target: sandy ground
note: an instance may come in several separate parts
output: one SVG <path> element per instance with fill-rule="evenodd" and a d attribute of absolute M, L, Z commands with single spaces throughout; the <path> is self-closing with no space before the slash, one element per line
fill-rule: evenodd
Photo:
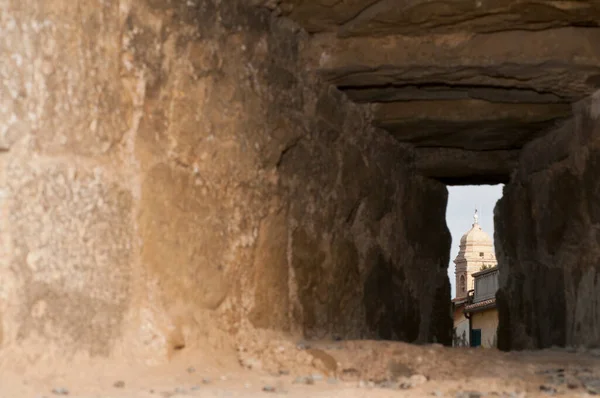
<path fill-rule="evenodd" d="M 533 352 L 505 353 L 487 349 L 453 349 L 434 345 L 418 346 L 400 343 L 364 341 L 326 342 L 303 342 L 279 340 L 266 340 L 250 347 L 240 347 L 237 351 L 207 358 L 202 352 L 186 352 L 175 357 L 169 364 L 151 367 L 117 364 L 108 362 L 79 364 L 44 371 L 32 369 L 26 372 L 3 371 L 0 375 L 0 398 L 8 397 L 52 398 L 61 396 L 110 398 L 139 397 L 159 398 L 212 397 L 264 397 L 275 396 L 298 397 L 413 397 L 434 396 L 474 398 L 481 396 L 516 397 L 547 397 L 552 395 L 570 397 L 589 396 L 593 393 L 600 394 L 600 351 L 572 352 L 562 349 Z"/>

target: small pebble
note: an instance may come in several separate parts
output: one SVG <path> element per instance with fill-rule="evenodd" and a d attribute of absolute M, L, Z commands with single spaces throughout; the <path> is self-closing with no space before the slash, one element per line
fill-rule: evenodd
<path fill-rule="evenodd" d="M 558 391 L 554 387 L 546 385 L 540 385 L 539 390 L 544 393 L 551 395 L 553 395 Z"/>
<path fill-rule="evenodd" d="M 54 388 L 52 391 L 53 394 L 58 395 L 69 395 L 69 391 L 65 388 Z"/>
<path fill-rule="evenodd" d="M 270 392 L 274 393 L 276 391 L 275 387 L 268 385 L 266 386 L 264 386 L 263 389 L 264 392 Z"/>
<path fill-rule="evenodd" d="M 188 369 L 187 367 L 187 372 L 190 373 L 194 373 L 196 371 L 194 367 L 189 367 Z"/>
<path fill-rule="evenodd" d="M 378 384 L 378 387 L 388 389 L 394 389 L 398 388 L 398 384 L 392 381 L 385 381 Z"/>
<path fill-rule="evenodd" d="M 248 358 L 243 361 L 244 366 L 248 368 L 249 369 L 260 369 L 261 367 L 261 361 L 255 358 Z"/>
<path fill-rule="evenodd" d="M 292 382 L 295 384 L 305 384 L 310 385 L 314 384 L 314 379 L 310 376 L 299 376 Z"/>
<path fill-rule="evenodd" d="M 178 387 L 175 389 L 175 393 L 180 394 L 185 394 L 186 392 L 187 391 L 183 388 Z"/>
<path fill-rule="evenodd" d="M 410 383 L 411 383 L 413 387 L 419 385 L 426 383 L 428 381 L 427 377 L 421 374 L 417 374 L 410 376 Z"/>
<path fill-rule="evenodd" d="M 595 348 L 597 349 L 593 349 L 588 352 L 593 356 L 598 357 L 600 357 L 600 348 Z"/>
<path fill-rule="evenodd" d="M 211 379 L 209 378 L 203 378 L 202 381 L 203 384 L 207 384 L 211 383 Z"/>
<path fill-rule="evenodd" d="M 302 341 L 297 344 L 297 349 L 301 350 L 305 350 L 310 348 L 310 345 L 307 343 Z"/>
<path fill-rule="evenodd" d="M 474 391 L 466 391 L 462 392 L 459 392 L 456 394 L 456 398 L 480 398 L 483 396 L 482 393 Z"/>
<path fill-rule="evenodd" d="M 113 385 L 116 388 L 124 388 L 125 386 L 125 382 L 121 380 L 116 381 Z"/>
<path fill-rule="evenodd" d="M 195 385 L 191 387 L 191 390 L 194 391 L 200 390 L 200 386 L 196 385 Z"/>
<path fill-rule="evenodd" d="M 583 381 L 586 389 L 589 394 L 596 395 L 600 395 L 600 379 L 588 379 Z"/>
<path fill-rule="evenodd" d="M 399 388 L 402 389 L 409 389 L 413 387 L 412 383 L 408 382 L 410 381 L 406 381 L 401 383 L 400 382 Z"/>

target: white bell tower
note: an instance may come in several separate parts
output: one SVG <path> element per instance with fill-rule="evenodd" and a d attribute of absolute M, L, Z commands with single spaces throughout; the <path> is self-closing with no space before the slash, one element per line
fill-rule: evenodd
<path fill-rule="evenodd" d="M 488 234 L 483 231 L 478 222 L 478 212 L 476 208 L 473 218 L 472 228 L 463 235 L 460 241 L 460 249 L 455 261 L 455 274 L 456 298 L 466 298 L 468 291 L 474 289 L 474 279 L 471 274 L 481 271 L 483 267 L 492 267 L 497 264 L 493 246 L 493 241 Z"/>

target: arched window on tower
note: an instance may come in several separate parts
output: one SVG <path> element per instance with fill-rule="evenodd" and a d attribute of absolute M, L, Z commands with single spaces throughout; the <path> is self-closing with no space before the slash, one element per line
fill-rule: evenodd
<path fill-rule="evenodd" d="M 460 276 L 459 285 L 460 291 L 464 293 L 466 292 L 466 285 L 465 276 L 463 275 Z"/>

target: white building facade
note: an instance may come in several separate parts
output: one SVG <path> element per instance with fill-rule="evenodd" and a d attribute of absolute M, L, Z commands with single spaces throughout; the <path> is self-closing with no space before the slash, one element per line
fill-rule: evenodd
<path fill-rule="evenodd" d="M 473 274 L 483 270 L 497 265 L 492 239 L 487 233 L 483 231 L 478 223 L 478 216 L 476 210 L 472 228 L 463 235 L 460 241 L 460 250 L 455 260 L 456 298 L 466 298 L 469 291 L 475 290 Z"/>
<path fill-rule="evenodd" d="M 452 300 L 453 304 L 454 330 L 454 346 L 471 346 L 471 329 L 469 319 L 465 316 L 464 311 L 470 300 L 469 295 L 471 291 L 471 300 L 476 289 L 474 275 L 484 270 L 494 268 L 497 264 L 492 238 L 485 232 L 482 229 L 478 222 L 478 215 L 476 210 L 475 213 L 472 228 L 461 237 L 458 255 L 454 261 L 455 265 L 455 275 L 456 297 Z M 488 290 L 481 284 L 481 291 L 483 295 Z M 495 291 L 487 293 L 495 295 Z"/>

